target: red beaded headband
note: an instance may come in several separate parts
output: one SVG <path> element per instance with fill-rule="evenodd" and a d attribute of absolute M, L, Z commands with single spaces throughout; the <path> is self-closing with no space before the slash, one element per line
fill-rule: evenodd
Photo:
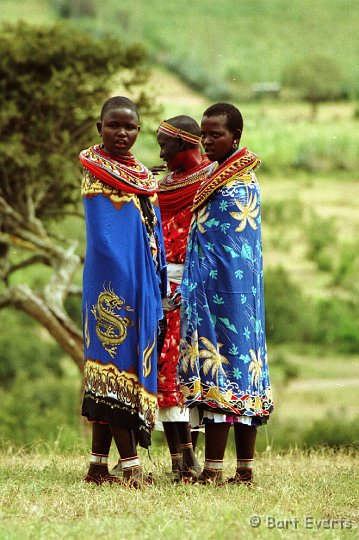
<path fill-rule="evenodd" d="M 197 144 L 201 141 L 201 137 L 187 132 L 175 127 L 164 121 L 160 125 L 157 132 L 161 132 L 171 137 L 177 138 L 181 138 L 185 141 L 193 144 Z"/>

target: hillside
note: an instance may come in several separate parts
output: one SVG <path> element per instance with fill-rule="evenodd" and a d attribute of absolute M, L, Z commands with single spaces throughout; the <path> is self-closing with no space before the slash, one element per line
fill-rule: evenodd
<path fill-rule="evenodd" d="M 174 3 L 163 0 L 121 0 L 109 0 L 99 3 L 91 0 L 3 0 L 0 21 L 23 18 L 29 22 L 43 23 L 64 16 L 75 23 L 76 28 L 82 27 L 98 35 L 109 33 L 118 37 L 125 42 L 142 42 L 151 55 L 151 62 L 163 64 L 211 95 L 223 93 L 233 88 L 244 95 L 250 84 L 267 81 L 281 81 L 284 68 L 296 59 L 320 53 L 335 59 L 342 69 L 343 77 L 343 91 L 349 95 L 358 95 L 359 66 L 357 60 L 357 29 L 359 25 L 359 13 L 356 0 L 297 0 L 293 3 L 286 0 L 256 0 L 251 2 L 227 0 L 198 0 L 190 3 L 186 0 L 178 0 Z M 80 13 L 84 14 L 86 5 L 93 16 L 75 17 Z"/>

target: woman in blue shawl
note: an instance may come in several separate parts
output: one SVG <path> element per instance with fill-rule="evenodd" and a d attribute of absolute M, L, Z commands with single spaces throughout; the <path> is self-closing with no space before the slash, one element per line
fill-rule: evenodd
<path fill-rule="evenodd" d="M 221 481 L 224 455 L 230 423 L 234 424 L 237 455 L 235 482 L 251 482 L 253 473 L 253 459 L 257 426 L 266 422 L 272 409 L 265 336 L 259 184 L 254 173 L 260 162 L 257 156 L 246 148 L 238 149 L 243 127 L 242 115 L 234 105 L 220 103 L 210 107 L 204 114 L 201 125 L 202 141 L 208 158 L 219 163 L 199 188 L 194 199 L 194 216 L 188 244 L 184 275 L 181 286 L 182 302 L 181 355 L 180 369 L 181 387 L 186 405 L 199 411 L 205 425 L 206 435 L 205 466 L 199 481 Z"/>
<path fill-rule="evenodd" d="M 79 157 L 84 169 L 82 188 L 86 222 L 87 244 L 83 277 L 83 324 L 85 353 L 83 415 L 93 422 L 93 438 L 90 465 L 86 480 L 100 483 L 114 479 L 109 474 L 107 463 L 110 445 L 113 436 L 119 451 L 125 479 L 137 479 L 141 473 L 136 449 L 137 443 L 146 448 L 150 445 L 151 431 L 155 423 L 157 380 L 157 344 L 158 322 L 163 318 L 162 297 L 166 297 L 165 257 L 156 192 L 157 187 L 153 175 L 129 151 L 136 139 L 140 128 L 137 110 L 131 101 L 123 97 L 115 97 L 105 102 L 97 127 L 103 143 L 82 151 Z"/>

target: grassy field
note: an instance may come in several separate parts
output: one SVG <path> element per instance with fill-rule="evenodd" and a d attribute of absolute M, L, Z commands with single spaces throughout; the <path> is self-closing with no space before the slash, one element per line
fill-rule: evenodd
<path fill-rule="evenodd" d="M 256 489 L 252 490 L 239 486 L 227 486 L 219 488 L 171 484 L 167 474 L 171 465 L 160 433 L 155 434 L 151 461 L 144 451 L 141 456 L 145 469 L 154 473 L 157 484 L 140 491 L 129 491 L 120 486 L 94 487 L 80 482 L 86 470 L 89 448 L 89 436 L 69 427 L 77 423 L 80 377 L 69 359 L 62 359 L 66 374 L 59 389 L 58 381 L 41 376 L 27 385 L 25 374 L 14 395 L 15 409 L 30 436 L 40 425 L 46 434 L 52 423 L 62 431 L 56 443 L 43 443 L 21 450 L 4 443 L 0 448 L 0 540 L 112 538 L 116 539 L 195 538 L 278 538 L 290 534 L 299 539 L 315 534 L 316 538 L 356 538 L 358 523 L 358 470 L 354 450 L 349 446 L 337 452 L 323 448 L 306 452 L 294 449 L 301 443 L 303 434 L 318 420 L 335 427 L 358 418 L 359 358 L 327 349 L 292 343 L 277 347 L 268 343 L 276 408 L 268 427 L 260 430 L 257 449 Z M 246 123 L 242 142 L 258 153 L 264 162 L 258 174 L 262 190 L 264 255 L 265 269 L 282 265 L 304 292 L 314 299 L 329 298 L 337 294 L 355 299 L 356 283 L 333 285 L 333 274 L 320 268 L 308 254 L 310 246 L 308 228 L 315 215 L 319 225 L 334 225 L 335 237 L 329 248 L 331 256 L 355 244 L 359 236 L 359 151 L 358 107 L 355 102 L 329 103 L 320 106 L 317 119 L 311 122 L 309 105 L 286 101 L 241 102 L 240 94 L 235 104 L 241 108 Z M 355 0 L 331 0 L 287 2 L 280 0 L 259 0 L 241 5 L 234 17 L 227 16 L 235 4 L 228 0 L 218 3 L 203 0 L 193 3 L 190 10 L 186 0 L 173 4 L 159 0 L 130 2 L 108 0 L 100 5 L 97 23 L 86 21 L 97 34 L 126 28 L 125 40 L 145 40 L 154 58 L 163 63 L 186 66 L 190 74 L 220 76 L 223 80 L 240 79 L 247 84 L 261 80 L 278 80 L 285 63 L 302 54 L 321 49 L 340 59 L 349 79 L 348 88 L 356 85 L 358 67 L 353 50 L 358 19 Z M 153 70 L 150 85 L 165 118 L 178 114 L 190 114 L 199 121 L 210 101 L 158 66 Z M 0 21 L 54 22 L 53 1 L 3 0 Z M 154 134 L 155 126 L 150 134 L 142 131 L 134 151 L 149 166 L 160 163 Z M 84 227 L 78 218 L 63 221 L 60 234 L 71 237 L 75 230 L 81 254 L 84 249 Z M 38 283 L 46 279 L 48 270 L 38 264 L 28 273 L 18 272 L 14 281 Z M 73 413 L 51 409 L 54 389 L 61 390 L 73 405 Z M 2 328 L 18 340 L 18 320 L 0 312 Z M 36 397 L 47 398 L 45 416 L 40 404 L 39 413 L 30 411 L 23 415 L 24 402 L 32 405 Z M 226 457 L 226 476 L 233 474 L 235 462 L 232 435 Z M 45 331 L 35 331 L 33 338 L 36 343 L 49 341 Z M 251 515 L 260 517 L 259 527 L 250 526 Z M 0 400 L 4 411 L 5 390 L 0 388 Z M 284 372 L 277 359 L 284 358 L 288 370 Z M 198 453 L 203 462 L 203 441 L 201 436 Z M 293 449 L 279 453 L 284 444 Z M 122 88 L 115 88 L 114 93 L 123 93 Z"/>
<path fill-rule="evenodd" d="M 14 21 L 21 19 L 34 23 L 52 22 L 62 15 L 67 18 L 76 15 L 76 5 L 93 7 L 88 11 L 95 16 L 86 16 L 86 9 L 82 9 L 83 17 L 72 20 L 76 29 L 81 28 L 96 35 L 111 34 L 118 37 L 126 43 L 135 42 L 144 43 L 151 56 L 151 61 L 164 65 L 199 87 L 205 89 L 208 95 L 234 90 L 250 96 L 252 84 L 257 82 L 280 81 L 286 67 L 299 58 L 305 58 L 318 54 L 334 59 L 341 69 L 343 92 L 350 96 L 358 94 L 357 31 L 359 20 L 356 0 L 298 0 L 291 2 L 284 0 L 257 0 L 253 2 L 226 0 L 219 2 L 208 0 L 197 0 L 189 5 L 187 0 L 178 0 L 175 4 L 161 0 L 154 0 L 150 3 L 145 0 L 121 0 L 107 0 L 99 5 L 97 1 L 46 0 L 3 0 L 0 21 Z"/>
<path fill-rule="evenodd" d="M 50 4 L 47 0 L 38 0 L 34 1 L 24 0 L 3 0 L 2 2 L 0 16 L 0 22 L 13 23 L 17 22 L 19 20 L 25 20 L 34 24 L 49 24 L 55 22 L 56 16 Z"/>
<path fill-rule="evenodd" d="M 356 52 L 356 30 L 358 19 L 355 0 L 318 0 L 314 3 L 309 0 L 290 2 L 283 0 L 257 0 L 253 2 L 236 2 L 225 0 L 218 2 L 198 0 L 189 6 L 187 0 L 179 0 L 174 4 L 158 0 L 153 0 L 150 4 L 144 0 L 137 0 L 135 5 L 131 0 L 123 0 L 120 5 L 114 0 L 108 0 L 97 12 L 96 21 L 86 25 L 89 30 L 94 29 L 98 32 L 111 32 L 127 41 L 145 42 L 155 60 L 168 66 L 196 84 L 206 86 L 211 92 L 238 85 L 239 90 L 246 85 L 261 81 L 280 81 L 285 66 L 295 59 L 309 56 L 314 53 L 320 53 L 336 59 L 340 64 L 344 77 L 343 83 L 348 89 L 357 87 L 358 66 L 355 60 Z"/>
<path fill-rule="evenodd" d="M 273 366 L 273 382 L 277 405 L 273 419 L 275 422 L 286 420 L 309 425 L 312 421 L 338 414 L 338 411 L 346 419 L 352 419 L 359 416 L 359 404 L 356 398 L 359 385 L 359 357 L 355 356 L 336 355 L 336 357 L 332 357 L 322 351 L 300 354 L 290 351 L 285 353 L 286 360 L 297 369 L 297 376 L 286 382 L 280 376 L 275 374 L 275 366 Z M 274 348 L 273 353 L 273 361 L 279 353 Z M 275 438 L 275 426 L 271 431 Z"/>
<path fill-rule="evenodd" d="M 246 538 L 277 538 L 290 535 L 296 538 L 307 538 L 309 534 L 319 538 L 355 538 L 359 524 L 358 515 L 359 478 L 354 453 L 347 451 L 335 453 L 325 450 L 307 453 L 296 451 L 283 454 L 269 453 L 260 455 L 256 461 L 256 486 L 253 490 L 242 486 L 227 485 L 222 487 L 179 485 L 172 485 L 168 475 L 169 465 L 168 455 L 158 451 L 150 462 L 145 453 L 142 459 L 144 468 L 154 474 L 156 485 L 133 491 L 117 485 L 97 487 L 80 482 L 86 470 L 87 455 L 84 450 L 65 456 L 54 451 L 50 454 L 14 452 L 10 449 L 0 454 L 0 540 L 47 540 L 68 539 L 75 540 L 109 538 L 119 540 L 144 539 L 216 539 L 226 537 L 235 539 Z M 227 455 L 225 475 L 233 474 L 235 461 L 233 455 Z"/>

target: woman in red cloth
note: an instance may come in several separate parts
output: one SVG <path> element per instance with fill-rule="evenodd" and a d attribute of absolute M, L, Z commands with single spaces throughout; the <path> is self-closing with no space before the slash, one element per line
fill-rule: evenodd
<path fill-rule="evenodd" d="M 166 308 L 167 332 L 163 348 L 158 363 L 158 393 L 159 419 L 163 425 L 172 461 L 172 469 L 175 479 L 185 478 L 197 473 L 199 468 L 194 454 L 189 423 L 189 410 L 183 406 L 182 395 L 179 387 L 177 374 L 179 357 L 180 329 L 179 295 L 176 294 L 176 290 L 181 282 L 189 228 L 192 216 L 191 210 L 194 196 L 201 182 L 206 179 L 213 165 L 200 151 L 200 128 L 196 121 L 190 117 L 181 115 L 162 122 L 158 129 L 157 140 L 161 149 L 160 156 L 166 163 L 170 172 L 161 181 L 158 192 L 164 234 L 169 281 L 171 290 L 172 300 Z"/>

